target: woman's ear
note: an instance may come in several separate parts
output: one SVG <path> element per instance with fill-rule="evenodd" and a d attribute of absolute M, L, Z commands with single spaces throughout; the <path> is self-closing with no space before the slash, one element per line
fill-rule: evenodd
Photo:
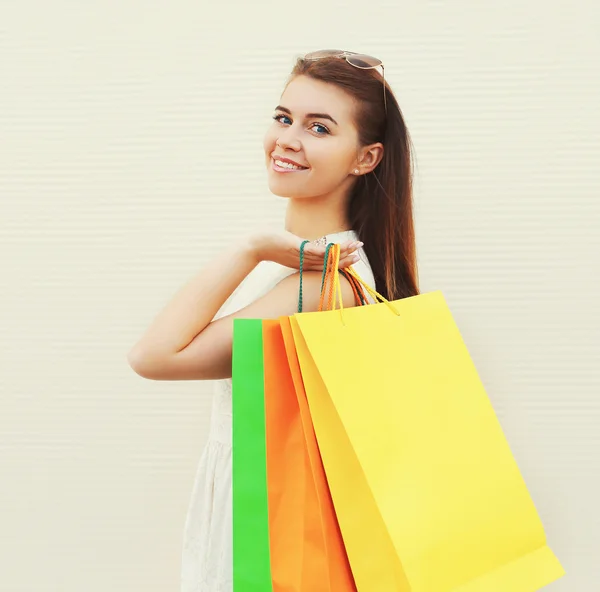
<path fill-rule="evenodd" d="M 360 150 L 359 157 L 354 167 L 355 171 L 359 169 L 359 174 L 365 174 L 370 172 L 376 168 L 383 158 L 384 148 L 383 144 L 379 143 L 375 143 L 364 147 Z"/>

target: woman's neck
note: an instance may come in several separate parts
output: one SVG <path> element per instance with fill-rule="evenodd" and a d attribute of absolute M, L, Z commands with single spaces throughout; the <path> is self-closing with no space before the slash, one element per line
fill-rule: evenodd
<path fill-rule="evenodd" d="M 340 203 L 330 199 L 314 198 L 290 198 L 287 206 L 285 220 L 285 229 L 299 237 L 310 240 L 315 240 L 324 236 L 350 230 L 351 228 L 346 216 L 345 207 L 340 207 Z"/>

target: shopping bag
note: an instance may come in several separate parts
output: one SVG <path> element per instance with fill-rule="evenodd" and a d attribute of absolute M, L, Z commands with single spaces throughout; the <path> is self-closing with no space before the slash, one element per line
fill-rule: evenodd
<path fill-rule="evenodd" d="M 303 436 L 298 415 L 293 384 L 283 348 L 280 325 L 277 320 L 265 321 L 263 325 L 264 380 L 265 384 L 264 396 L 266 429 L 266 446 L 271 572 L 274 592 L 302 590 L 303 572 L 303 556 L 304 512 L 308 510 L 305 503 L 307 472 Z"/>
<path fill-rule="evenodd" d="M 401 591 L 420 592 L 533 592 L 564 575 L 563 568 L 547 544 L 544 529 L 493 409 L 443 295 L 438 291 L 395 301 L 342 310 L 297 314 L 290 320 L 315 430 L 343 537 L 359 592 Z"/>
<path fill-rule="evenodd" d="M 272 590 L 270 569 L 266 461 L 262 321 L 253 319 L 235 319 L 233 326 L 232 371 L 232 486 L 233 508 L 233 582 L 235 592 L 268 592 Z"/>
<path fill-rule="evenodd" d="M 355 592 L 355 587 L 328 487 L 308 409 L 288 318 L 283 316 L 279 321 L 263 320 L 263 338 L 269 515 L 271 570 L 274 592 Z"/>
<path fill-rule="evenodd" d="M 374 592 L 378 590 L 409 591 L 403 568 L 354 450 L 315 365 L 312 361 L 296 317 L 291 317 L 288 322 L 292 331 L 293 344 L 299 360 L 310 413 L 336 515 L 358 592 Z"/>

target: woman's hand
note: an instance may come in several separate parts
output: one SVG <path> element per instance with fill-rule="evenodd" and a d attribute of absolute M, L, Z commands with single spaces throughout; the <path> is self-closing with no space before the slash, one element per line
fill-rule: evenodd
<path fill-rule="evenodd" d="M 299 269 L 300 259 L 300 249 L 303 239 L 286 231 L 274 233 L 264 233 L 252 235 L 249 239 L 249 246 L 258 261 L 272 261 L 293 269 Z M 304 248 L 304 260 L 303 269 L 307 271 L 323 271 L 326 246 L 316 245 L 312 242 L 306 244 Z M 350 266 L 359 261 L 358 249 L 362 247 L 362 243 L 358 241 L 346 241 L 340 244 L 340 255 L 339 268 L 343 269 Z"/>
<path fill-rule="evenodd" d="M 294 314 L 297 310 L 299 288 L 297 274 L 293 274 L 281 281 L 267 293 L 235 313 L 216 319 L 216 315 L 223 305 L 261 260 L 269 260 L 294 269 L 299 269 L 301 238 L 287 232 L 268 232 L 249 236 L 240 244 L 232 245 L 212 261 L 177 292 L 152 323 L 149 328 L 128 355 L 129 364 L 140 376 L 155 380 L 215 380 L 231 377 L 233 318 L 276 319 Z M 315 311 L 319 310 L 322 273 L 326 248 L 309 242 L 304 249 L 304 269 L 309 270 L 304 279 L 304 311 Z M 347 241 L 341 244 L 340 268 L 348 267 L 358 260 L 357 250 L 363 245 L 359 242 Z M 340 284 L 344 306 L 353 306 L 356 300 L 350 284 L 344 279 Z"/>

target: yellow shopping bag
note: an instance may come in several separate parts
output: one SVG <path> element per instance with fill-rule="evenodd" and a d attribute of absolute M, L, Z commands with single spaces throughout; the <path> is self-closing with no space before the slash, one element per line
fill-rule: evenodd
<path fill-rule="evenodd" d="M 547 544 L 544 529 L 480 379 L 442 293 L 433 292 L 399 300 L 350 309 L 293 315 L 291 323 L 313 421 L 345 545 L 359 592 L 533 592 L 564 575 L 564 570 Z"/>

